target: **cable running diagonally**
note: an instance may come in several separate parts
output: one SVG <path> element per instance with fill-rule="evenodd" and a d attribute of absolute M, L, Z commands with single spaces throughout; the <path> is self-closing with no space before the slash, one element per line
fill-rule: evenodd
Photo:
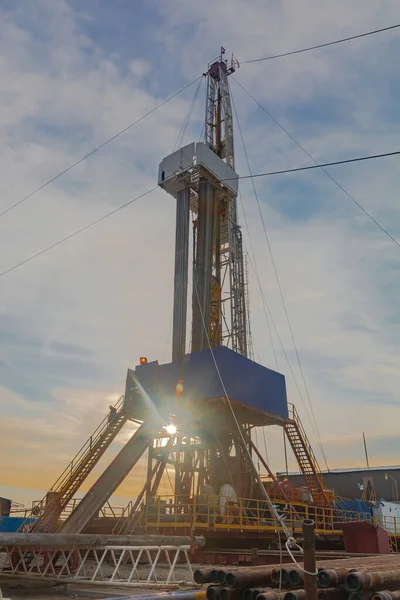
<path fill-rule="evenodd" d="M 186 131 L 192 117 L 192 116 L 203 79 L 200 77 L 199 82 L 194 95 L 188 109 L 187 113 L 183 122 L 176 141 L 173 148 L 172 152 L 173 152 L 182 145 Z"/>
<path fill-rule="evenodd" d="M 158 185 L 120 206 L 72 233 L 59 240 L 53 244 L 43 249 L 0 273 L 0 277 L 1 277 L 20 267 L 51 250 L 99 223 L 109 217 L 120 211 L 159 188 Z"/>
<path fill-rule="evenodd" d="M 381 158 L 400 154 L 400 151 L 367 157 L 361 157 L 344 161 L 340 161 L 322 164 L 320 163 L 293 137 L 261 103 L 241 84 L 233 77 L 232 77 L 236 84 L 240 86 L 242 89 L 257 105 L 292 141 L 314 162 L 314 166 L 269 173 L 268 175 L 278 174 L 298 171 L 303 170 L 307 170 L 311 168 L 320 168 L 331 180 L 338 188 L 342 190 L 351 201 L 388 237 L 400 248 L 400 244 L 359 202 L 324 168 L 326 167 L 372 159 L 377 158 Z"/>
<path fill-rule="evenodd" d="M 297 50 L 279 54 L 245 61 L 241 61 L 241 64 L 246 64 L 265 61 L 285 57 L 302 53 L 326 47 L 361 38 L 384 32 L 388 31 L 393 30 L 400 27 L 400 24 L 397 24 L 383 28 L 378 29 L 348 37 L 339 39 L 334 41 L 328 42 Z"/>
<path fill-rule="evenodd" d="M 196 282 L 194 279 L 193 284 L 197 300 L 208 345 L 217 374 L 220 381 L 225 398 L 232 414 L 232 416 L 238 431 L 244 448 L 252 464 L 253 464 L 252 457 L 247 445 L 230 399 L 223 379 L 215 357 L 214 350 L 211 344 L 206 323 L 201 305 Z M 282 517 L 278 512 L 271 500 L 256 470 L 255 473 L 261 491 L 271 513 L 281 525 L 289 544 L 296 544 L 292 533 L 288 528 Z"/>
<path fill-rule="evenodd" d="M 248 224 L 246 211 L 245 210 L 242 195 L 239 189 L 239 197 L 244 219 L 245 226 L 249 242 L 252 258 L 252 262 L 251 259 L 249 260 L 256 278 L 261 296 L 264 296 L 259 275 L 257 265 L 256 259 Z M 270 340 L 275 362 L 276 368 L 279 372 L 279 366 L 273 338 L 271 330 L 270 323 L 267 312 L 265 307 L 266 299 L 265 300 L 265 304 L 263 301 L 263 308 Z"/>
<path fill-rule="evenodd" d="M 307 384 L 305 378 L 296 343 L 293 330 L 289 316 L 275 260 L 265 222 L 254 180 L 252 176 L 252 171 L 242 130 L 236 109 L 236 107 L 232 94 L 232 101 L 234 109 L 239 132 L 241 139 L 249 173 L 251 178 L 253 190 L 257 205 L 271 261 L 281 300 L 288 326 L 300 371 L 307 397 L 315 425 L 314 427 L 305 404 L 304 407 L 308 418 L 313 429 L 328 471 L 329 469 L 318 426 L 312 404 Z"/>
<path fill-rule="evenodd" d="M 301 167 L 297 167 L 267 172 L 257 173 L 250 175 L 239 176 L 222 179 L 222 181 L 257 178 L 291 173 L 316 169 L 324 167 L 341 165 L 366 161 L 400 155 L 400 150 L 398 151 L 394 151 L 371 155 L 368 155 L 324 163 L 318 163 L 314 165 L 309 165 Z M 371 219 L 372 217 L 367 213 L 366 213 Z"/>
<path fill-rule="evenodd" d="M 290 372 L 294 383 L 300 398 L 304 405 L 304 399 L 300 388 L 296 378 L 284 346 L 275 322 L 268 304 L 263 291 L 260 287 L 261 295 L 264 307 L 268 313 L 271 322 L 273 326 L 274 330 L 279 342 L 282 352 L 285 358 Z M 254 273 L 256 274 L 253 264 L 249 257 L 249 261 Z M 246 246 L 244 243 L 244 247 L 247 252 Z"/>
<path fill-rule="evenodd" d="M 88 225 L 61 239 L 57 242 L 43 250 L 33 255 L 10 268 L 0 274 L 0 277 L 30 261 L 80 233 L 129 205 L 138 199 L 148 194 L 158 188 L 158 185 L 135 199 L 121 206 Z M 311 169 L 313 169 L 342 164 L 375 158 L 380 158 L 388 156 L 399 155 L 400 151 L 394 152 L 348 160 L 321 164 L 293 169 L 252 175 L 235 177 L 234 179 L 249 179 L 257 177 L 280 174 Z M 368 213 L 357 203 L 360 207 L 376 224 L 398 247 L 400 247 L 400 243 L 394 238 Z M 228 178 L 221 181 L 227 181 L 232 178 Z M 344 190 L 344 188 L 338 184 Z"/>
<path fill-rule="evenodd" d="M 189 83 L 157 105 L 152 109 L 118 132 L 75 162 L 59 173 L 43 184 L 27 195 L 8 207 L 0 213 L 0 218 L 21 204 L 68 172 L 88 158 L 122 135 L 129 130 L 177 96 L 192 85 L 202 77 L 202 75 Z"/>

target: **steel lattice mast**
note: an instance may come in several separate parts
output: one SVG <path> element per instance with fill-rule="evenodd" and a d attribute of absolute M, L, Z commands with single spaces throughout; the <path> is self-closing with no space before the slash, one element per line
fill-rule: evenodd
<path fill-rule="evenodd" d="M 234 169 L 234 150 L 232 114 L 228 76 L 236 69 L 232 59 L 230 66 L 223 58 L 224 48 L 220 56 L 211 62 L 206 73 L 207 83 L 204 142 L 190 144 L 165 158 L 160 165 L 159 185 L 177 198 L 176 242 L 174 292 L 173 341 L 172 361 L 182 361 L 186 351 L 189 230 L 190 211 L 193 215 L 193 242 L 192 329 L 191 336 L 193 352 L 224 345 L 243 355 L 248 356 L 246 309 L 245 277 L 241 231 L 237 221 L 237 201 L 238 177 Z"/>

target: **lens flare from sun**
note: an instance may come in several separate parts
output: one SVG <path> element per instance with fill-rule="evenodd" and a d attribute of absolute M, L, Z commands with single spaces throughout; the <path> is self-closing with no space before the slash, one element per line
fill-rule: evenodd
<path fill-rule="evenodd" d="M 166 431 L 169 435 L 174 435 L 177 431 L 177 429 L 175 425 L 174 424 L 170 424 L 164 427 Z"/>

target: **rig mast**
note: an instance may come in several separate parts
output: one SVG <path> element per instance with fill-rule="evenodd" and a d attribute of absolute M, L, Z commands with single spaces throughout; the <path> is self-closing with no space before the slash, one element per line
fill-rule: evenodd
<path fill-rule="evenodd" d="M 283 427 L 317 506 L 329 506 L 330 499 L 318 465 L 294 408 L 289 414 L 284 376 L 258 364 L 248 357 L 251 340 L 248 315 L 247 290 L 240 228 L 237 221 L 238 176 L 234 168 L 233 126 L 228 77 L 235 69 L 235 63 L 223 60 L 224 48 L 208 66 L 204 141 L 187 145 L 163 159 L 159 167 L 158 184 L 177 200 L 172 363 L 160 365 L 143 357 L 136 369 L 128 369 L 125 394 L 116 404 L 35 509 L 34 531 L 59 531 L 65 533 L 77 533 L 85 530 L 142 457 L 147 453 L 147 479 L 129 513 L 115 525 L 113 533 L 131 533 L 138 528 L 161 531 L 163 526 L 212 528 L 223 519 L 228 531 L 234 517 L 227 518 L 227 501 L 239 515 L 241 526 L 246 523 L 254 530 L 252 509 L 265 499 L 262 483 L 252 457 L 254 452 L 262 462 L 272 481 L 277 482 L 251 438 L 251 429 L 274 424 Z M 141 424 L 66 519 L 59 522 L 62 513 L 124 425 L 131 420 Z M 160 483 L 170 467 L 174 472 L 173 497 L 162 515 L 158 509 L 157 524 L 154 519 L 154 503 L 159 494 Z M 190 215 L 193 225 L 192 306 L 191 353 L 186 352 L 189 261 Z"/>
<path fill-rule="evenodd" d="M 165 158 L 160 165 L 158 184 L 177 199 L 172 361 L 182 361 L 186 353 L 189 235 L 190 212 L 193 216 L 192 313 L 191 352 L 224 345 L 243 355 L 248 356 L 245 280 L 241 231 L 237 219 L 237 200 L 238 176 L 234 169 L 234 147 L 232 113 L 228 77 L 235 69 L 235 64 L 223 59 L 224 50 L 222 47 L 220 56 L 211 62 L 206 73 L 207 83 L 204 142 L 189 144 Z"/>

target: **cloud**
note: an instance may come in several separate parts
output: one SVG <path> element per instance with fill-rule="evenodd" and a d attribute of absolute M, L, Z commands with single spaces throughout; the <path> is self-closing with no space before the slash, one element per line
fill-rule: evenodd
<path fill-rule="evenodd" d="M 130 69 L 133 74 L 139 77 L 141 77 L 146 74 L 149 73 L 150 69 L 150 64 L 146 61 L 142 59 L 134 59 L 130 64 Z"/>
<path fill-rule="evenodd" d="M 210 59 L 218 53 L 221 42 L 242 61 L 331 40 L 399 21 L 398 2 L 343 1 L 323 6 L 314 0 L 273 2 L 235 0 L 229 3 L 161 2 L 140 12 L 123 6 L 117 11 L 101 1 L 83 6 L 63 0 L 38 0 L 33 8 L 22 2 L 4 5 L 1 12 L 0 71 L 2 175 L 0 182 L 0 213 L 202 73 Z M 169 358 L 172 303 L 175 210 L 173 199 L 157 190 L 102 223 L 0 279 L 0 402 L 4 411 L 0 426 L 0 442 L 11 457 L 0 473 L 3 485 L 47 489 L 108 410 L 108 405 L 123 392 L 126 369 L 135 365 L 142 354 L 163 362 Z M 363 460 L 360 437 L 363 430 L 371 442 L 371 459 L 396 463 L 400 446 L 396 443 L 399 377 L 396 358 L 399 354 L 399 251 L 322 172 L 314 172 L 255 181 L 292 327 L 330 466 L 343 467 Z M 293 57 L 241 66 L 234 76 L 319 161 L 396 149 L 399 132 L 398 74 L 392 60 L 400 48 L 397 34 L 388 33 Z M 195 90 L 194 86 L 0 219 L 0 272 L 156 185 L 158 162 L 172 151 Z M 273 338 L 280 370 L 286 374 L 290 401 L 296 402 L 321 463 L 322 459 L 307 414 L 311 415 L 250 181 L 242 181 L 241 190 L 250 232 L 243 226 L 246 249 L 254 248 L 260 281 L 303 397 L 303 405 L 273 327 Z M 310 164 L 310 159 L 232 82 L 233 95 L 253 172 Z M 397 158 L 329 170 L 332 175 L 393 234 L 400 238 Z M 250 268 L 250 294 L 254 345 L 263 363 L 274 368 L 274 357 L 255 275 Z M 284 465 L 281 431 L 267 431 L 269 458 L 275 471 Z M 204 97 L 200 94 L 184 143 L 198 138 L 202 127 Z M 135 471 L 119 495 L 134 495 L 145 469 Z M 238 173 L 247 174 L 244 152 L 236 130 L 236 162 Z M 122 446 L 123 436 L 98 469 Z"/>

